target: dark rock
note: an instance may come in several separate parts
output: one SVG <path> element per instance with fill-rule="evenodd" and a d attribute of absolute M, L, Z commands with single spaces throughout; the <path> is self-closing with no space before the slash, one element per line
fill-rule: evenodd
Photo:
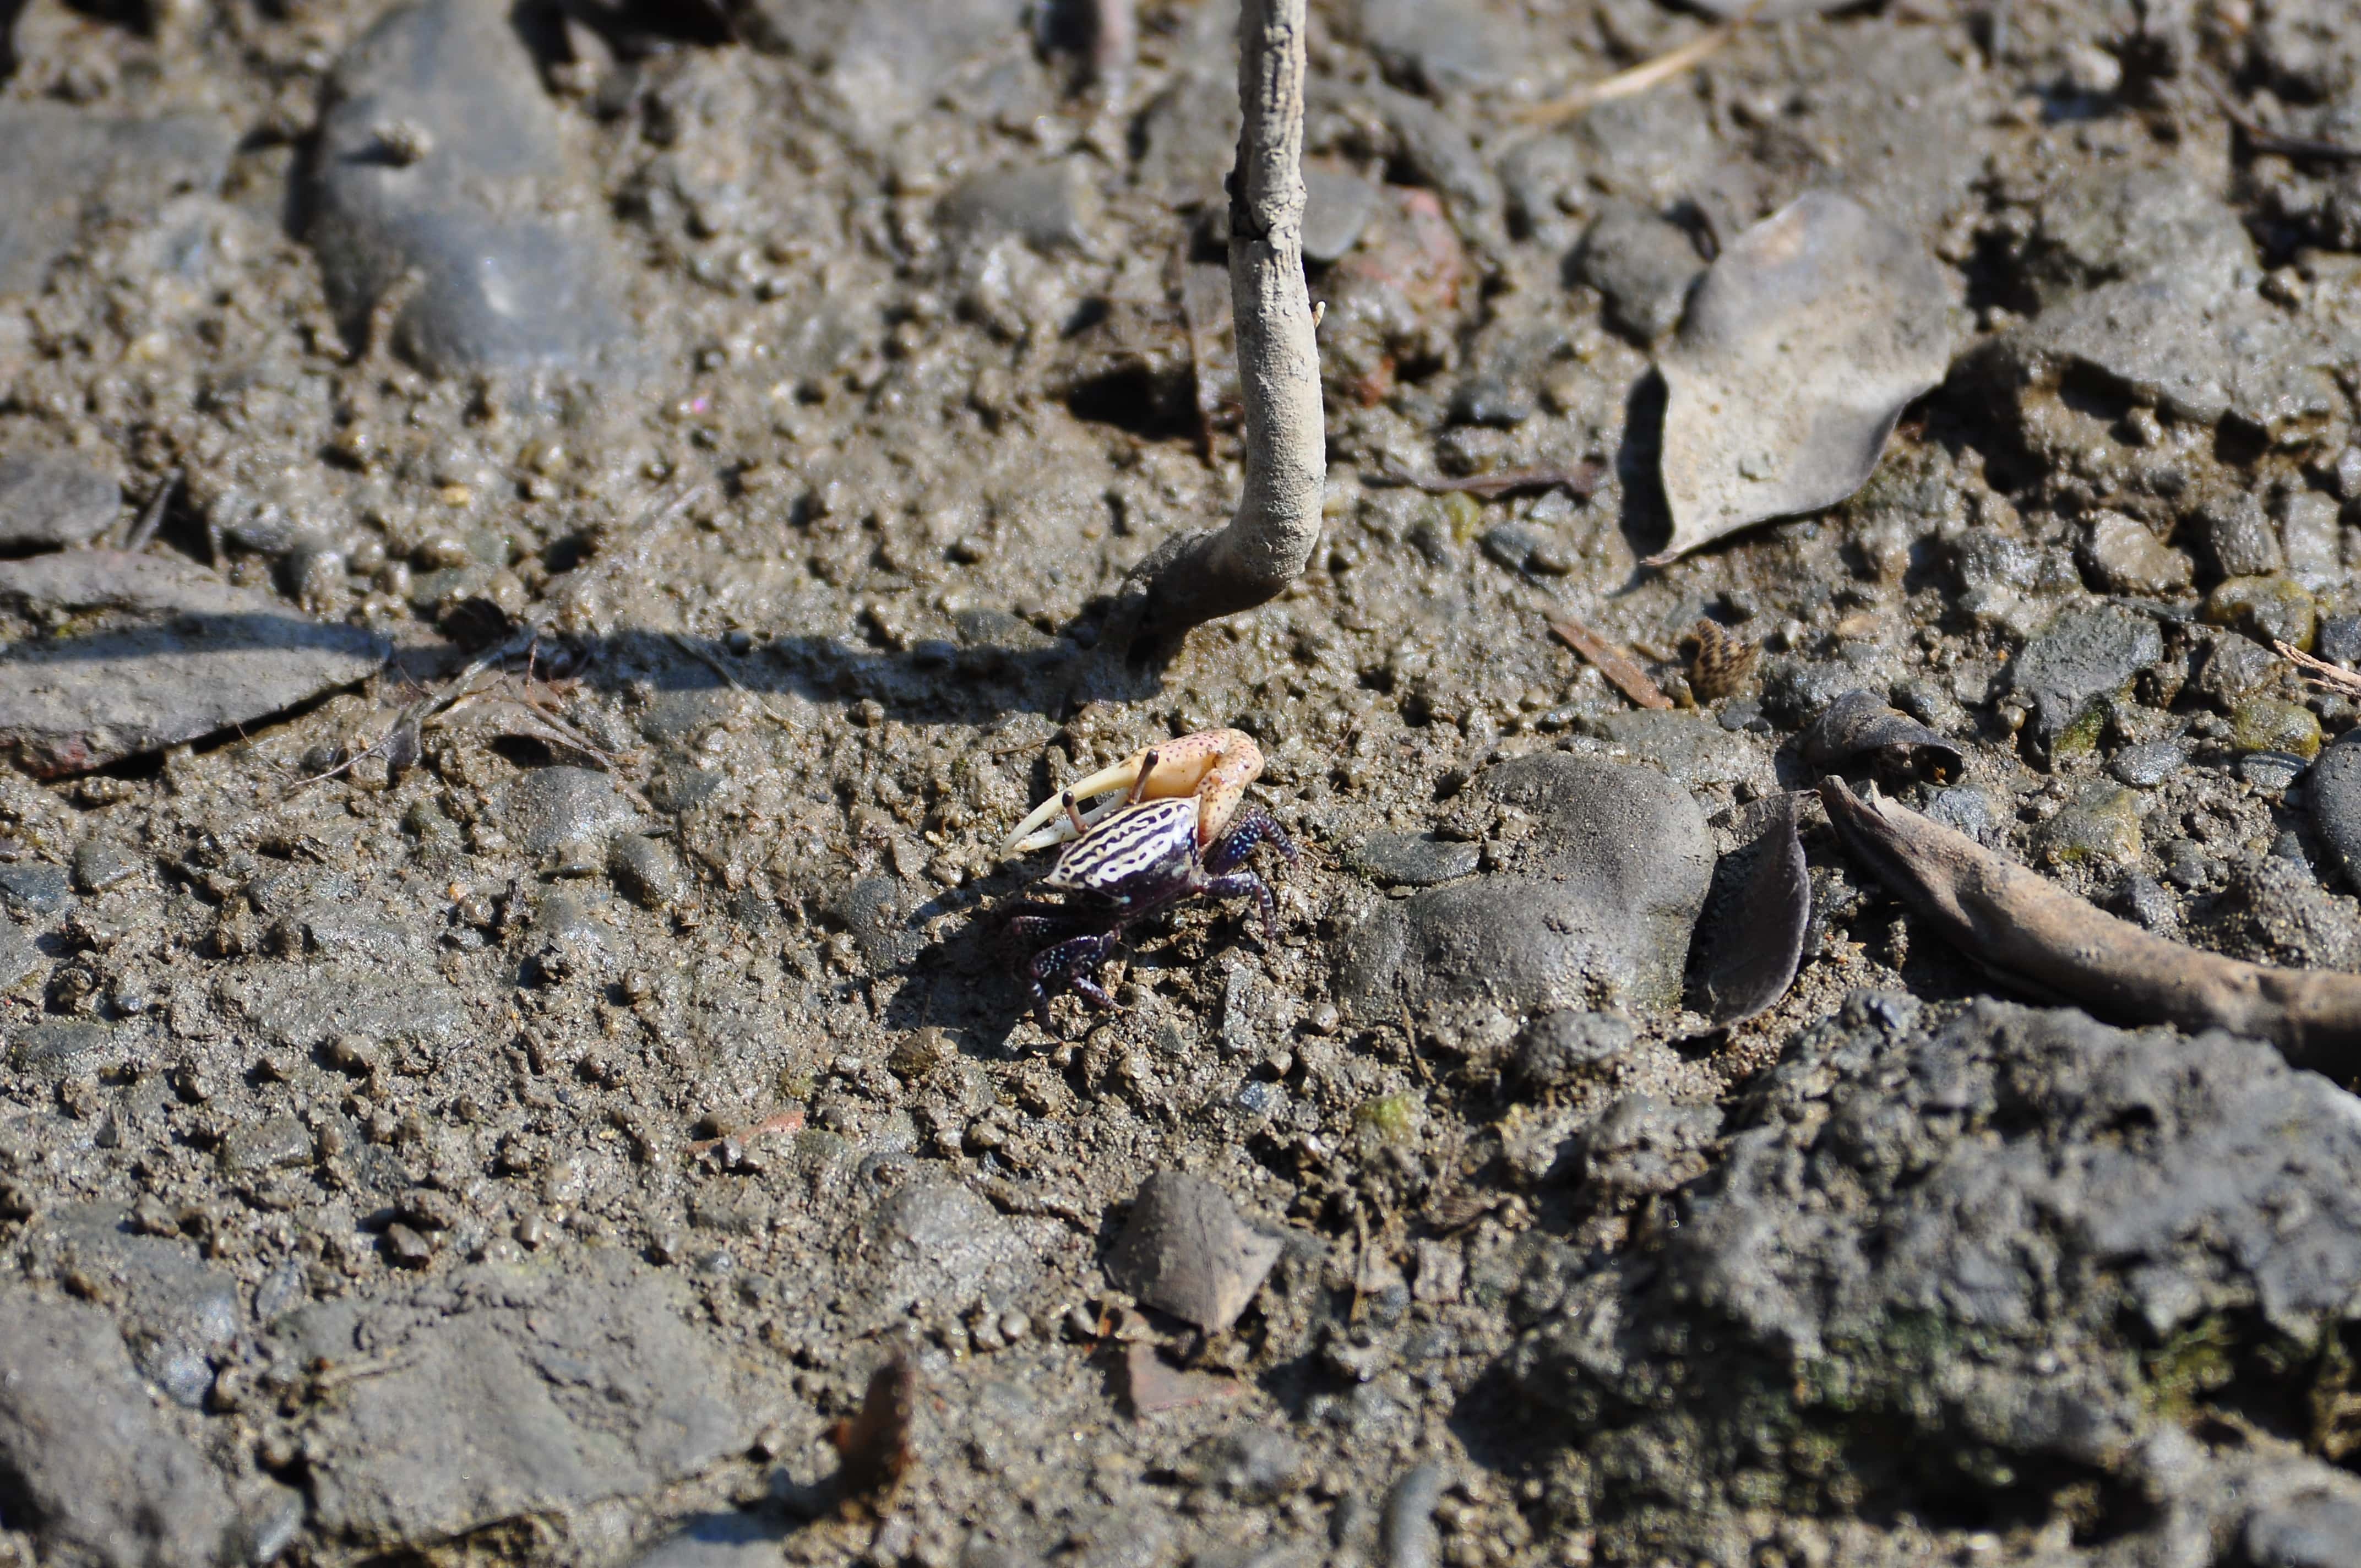
<path fill-rule="evenodd" d="M 1587 738 L 1601 742 L 1605 754 L 1649 764 L 1692 789 L 1743 784 L 1767 787 L 1774 782 L 1766 749 L 1745 735 L 1697 713 L 1675 709 L 1631 709 L 1600 716 L 1583 724 Z"/>
<path fill-rule="evenodd" d="M 314 1526 L 370 1550 L 390 1551 L 425 1541 L 449 1541 L 514 1519 L 564 1520 L 607 1500 L 644 1497 L 745 1448 L 761 1423 L 759 1397 L 693 1317 L 685 1287 L 612 1253 L 590 1252 L 563 1271 L 478 1267 L 369 1299 L 348 1299 L 305 1308 L 282 1320 L 269 1337 L 300 1365 L 381 1360 L 381 1369 L 349 1383 L 335 1400 L 307 1406 L 302 1433 Z"/>
<path fill-rule="evenodd" d="M 1964 759 L 1959 749 L 1944 737 L 1893 707 L 1875 693 L 1855 690 L 1835 699 L 1806 732 L 1799 742 L 1805 761 L 1817 769 L 1840 769 L 1865 758 L 1906 771 L 1924 769 L 1938 778 L 1957 778 L 1964 769 Z"/>
<path fill-rule="evenodd" d="M 2211 493 L 2192 520 L 2194 535 L 2204 549 L 2217 575 L 2224 576 L 2266 576 L 2282 570 L 2286 563 L 2280 542 L 2257 495 L 2242 490 Z"/>
<path fill-rule="evenodd" d="M 2307 787 L 2312 822 L 2334 865 L 2356 892 L 2361 892 L 2361 730 L 2356 730 L 2323 750 L 2312 765 Z"/>
<path fill-rule="evenodd" d="M 1111 1280 L 1137 1298 L 1211 1333 L 1224 1332 L 1246 1309 L 1281 1254 L 1281 1240 L 1248 1225 L 1219 1187 L 1201 1178 L 1169 1169 L 1151 1176 L 1143 1186 L 1106 1266 Z"/>
<path fill-rule="evenodd" d="M 1642 343 L 1653 343 L 1678 324 L 1690 289 L 1707 269 L 1687 232 L 1643 207 L 1626 203 L 1609 203 L 1595 218 L 1568 263 L 1573 280 L 1591 286 L 1604 297 L 1609 323 Z"/>
<path fill-rule="evenodd" d="M 2211 700 L 2224 712 L 2232 710 L 2240 700 L 2276 680 L 2287 667 L 2274 652 L 2244 636 L 2217 637 L 2192 683 L 2196 692 Z"/>
<path fill-rule="evenodd" d="M 45 956 L 33 935 L 11 922 L 0 921 L 0 997 L 5 997 L 21 982 L 40 970 Z"/>
<path fill-rule="evenodd" d="M 2259 789 L 2274 792 L 2284 792 L 2292 786 L 2309 765 L 2305 758 L 2284 751 L 2258 751 L 2240 756 L 2235 765 L 2239 779 Z"/>
<path fill-rule="evenodd" d="M 90 1021 L 39 1017 L 13 1025 L 8 1031 L 9 1059 L 16 1070 L 38 1080 L 50 1081 L 103 1071 L 120 1064 L 130 1045 L 123 1029 Z"/>
<path fill-rule="evenodd" d="M 612 777 L 599 771 L 570 766 L 547 766 L 527 772 L 505 787 L 495 805 L 508 831 L 529 854 L 543 856 L 568 846 L 602 843 L 638 817 L 635 809 L 617 790 Z"/>
<path fill-rule="evenodd" d="M 1497 564 L 1513 572 L 1535 571 L 1561 575 L 1575 564 L 1558 548 L 1556 539 L 1549 531 L 1522 522 L 1504 521 L 1487 529 L 1480 541 L 1484 553 Z"/>
<path fill-rule="evenodd" d="M 21 552 L 71 548 L 91 543 L 116 522 L 121 492 L 115 479 L 69 452 L 15 450 L 0 456 L 0 551 Z"/>
<path fill-rule="evenodd" d="M 2120 782 L 2142 789 L 2156 787 L 2180 773 L 2189 761 L 2188 748 L 2178 740 L 2165 740 L 2125 746 L 2114 753 L 2108 762 L 2109 773 Z"/>
<path fill-rule="evenodd" d="M 222 1169 L 232 1174 L 253 1174 L 279 1168 L 309 1164 L 314 1156 L 314 1141 L 310 1129 L 293 1116 L 279 1115 L 233 1127 L 222 1139 L 215 1153 Z"/>
<path fill-rule="evenodd" d="M 923 936 L 911 923 L 917 901 L 905 885 L 892 877 L 877 876 L 858 880 L 832 903 L 829 914 L 851 934 L 865 961 L 875 973 L 895 970 L 914 960 L 923 945 Z"/>
<path fill-rule="evenodd" d="M 1306 192 L 1301 243 L 1306 261 L 1323 264 L 1337 260 L 1352 249 L 1371 219 L 1381 194 L 1379 186 L 1350 170 L 1308 162 L 1302 170 Z"/>
<path fill-rule="evenodd" d="M 359 339 L 379 300 L 414 272 L 415 291 L 392 323 L 393 345 L 425 368 L 446 375 L 478 369 L 620 367 L 631 333 L 611 286 L 620 269 L 598 207 L 567 171 L 558 123 L 522 42 L 500 9 L 459 0 L 424 0 L 388 12 L 337 60 L 303 187 L 305 236 L 319 257 L 324 283 L 349 336 Z"/>
<path fill-rule="evenodd" d="M 382 663 L 389 648 L 381 638 L 358 627 L 316 623 L 255 590 L 233 587 L 180 556 L 84 549 L 0 562 L 0 753 L 40 777 L 83 772 L 115 761 L 258 721 L 327 690 L 359 681 Z M 36 634 L 61 622 L 71 626 L 63 636 Z"/>
<path fill-rule="evenodd" d="M 1624 1209 L 1647 1197 L 1671 1192 L 1705 1173 L 1704 1151 L 1719 1130 L 1721 1116 L 1711 1105 L 1672 1103 L 1652 1094 L 1639 1093 L 1621 1096 L 1581 1135 L 1580 1156 L 1587 1201 L 1595 1207 Z"/>
<path fill-rule="evenodd" d="M 39 861 L 0 863 L 0 903 L 22 914 L 37 916 L 55 913 L 68 907 L 73 901 L 69 872 L 65 868 Z"/>
<path fill-rule="evenodd" d="M 75 848 L 71 872 L 76 890 L 85 894 L 97 894 L 116 886 L 140 872 L 143 860 L 121 845 L 105 839 L 94 838 L 86 839 Z"/>
<path fill-rule="evenodd" d="M 976 176 L 961 184 L 942 201 L 941 220 L 948 229 L 972 236 L 1013 235 L 1041 249 L 1085 248 L 1100 214 L 1099 193 L 1089 166 L 1081 160 L 1065 161 Z"/>
<path fill-rule="evenodd" d="M 1341 999 L 1363 1016 L 1391 1016 L 1405 1000 L 1413 1007 L 1484 1000 L 1514 1014 L 1557 1007 L 1656 1010 L 1677 1005 L 1691 933 L 1707 892 L 1714 858 L 1710 834 L 1686 789 L 1654 771 L 1565 754 L 1538 754 L 1499 763 L 1480 775 L 1461 798 L 1466 810 L 1499 814 L 1519 836 L 1498 842 L 1499 870 L 1382 905 L 1348 928 L 1339 954 Z"/>
<path fill-rule="evenodd" d="M 2050 754 L 2095 712 L 2103 700 L 2125 690 L 2139 672 L 2161 661 L 2164 650 L 2160 632 L 2149 617 L 2113 606 L 2103 605 L 2065 610 L 2026 645 L 2012 666 L 2012 690 L 2033 712 L 2026 728 L 2043 757 Z"/>
<path fill-rule="evenodd" d="M 1974 785 L 1961 785 L 1929 793 L 1923 808 L 1927 817 L 1980 841 L 1991 843 L 2009 817 L 2007 806 L 1995 804 L 1990 793 Z"/>
<path fill-rule="evenodd" d="M 54 261 L 73 244 L 84 222 L 114 215 L 146 220 L 179 191 L 214 192 L 222 183 L 237 136 L 226 120 L 212 115 L 179 114 L 150 119 L 114 118 L 51 102 L 12 101 L 0 104 L 0 141 L 12 154 L 0 168 L 0 295 L 38 292 Z"/>
<path fill-rule="evenodd" d="M 2361 616 L 2329 617 L 2320 622 L 2316 633 L 2314 651 L 2318 656 L 2349 667 L 2361 663 Z"/>
<path fill-rule="evenodd" d="M 472 1036 L 477 1025 L 456 988 L 437 971 L 424 964 L 353 962 L 308 957 L 291 962 L 250 965 L 223 978 L 216 993 L 235 1022 L 276 1046 L 306 1052 L 340 1036 L 357 1036 L 373 1041 L 417 1047 L 430 1057 L 446 1052 Z"/>
<path fill-rule="evenodd" d="M 1632 1022 L 1618 1014 L 1556 1009 L 1536 1014 L 1518 1036 L 1516 1062 L 1520 1078 L 1536 1089 L 1565 1089 L 1593 1076 L 1631 1050 L 1638 1036 Z"/>
<path fill-rule="evenodd" d="M 2213 624 L 2231 627 L 2263 644 L 2284 641 L 2302 652 L 2311 650 L 2315 638 L 2317 605 L 2310 592 L 2295 580 L 2276 575 L 2224 578 L 2207 595 L 2203 617 Z"/>
<path fill-rule="evenodd" d="M 1459 424 L 1511 428 L 1532 417 L 1535 408 L 1532 396 L 1513 383 L 1490 374 L 1478 374 L 1463 380 L 1453 392 L 1450 407 L 1451 418 Z"/>
<path fill-rule="evenodd" d="M 2310 1375 L 2301 1362 L 2265 1369 L 2268 1343 L 2343 1332 L 2361 1291 L 2361 1126 L 2345 1092 L 2252 1041 L 2106 1028 L 2081 1014 L 1982 1003 L 1934 1009 L 1900 994 L 1856 994 L 1834 1020 L 1800 1036 L 1760 1083 L 1714 1177 L 1681 1189 L 1679 1225 L 1659 1227 L 1591 1272 L 1529 1283 L 1545 1315 L 1510 1360 L 1525 1394 L 1560 1413 L 1601 1484 L 1589 1498 L 1601 1557 L 1643 1561 L 1656 1454 L 1726 1453 L 1761 1434 L 1766 1409 L 1828 1436 L 1808 1464 L 1839 1464 L 1850 1486 L 1921 1485 L 1928 1454 L 1962 1495 L 2000 1496 L 2059 1462 L 2121 1475 L 2147 1440 L 2202 1413 L 2219 1386 L 2158 1350 L 2194 1332 L 2224 1364 L 2257 1368 L 2227 1400 L 2301 1396 Z M 1720 1517 L 1749 1508 L 1747 1486 L 1708 1468 L 1684 1509 Z M 1757 1447 L 1782 1486 L 1802 1479 L 1786 1458 Z"/>
<path fill-rule="evenodd" d="M 1476 873 L 1479 867 L 1482 850 L 1476 843 L 1440 838 L 1431 833 L 1370 833 L 1353 853 L 1353 864 L 1383 883 L 1418 887 L 1431 886 Z"/>
<path fill-rule="evenodd" d="M 2125 874 L 2114 889 L 2107 905 L 2114 911 L 2144 928 L 2168 936 L 2176 932 L 2180 925 L 2180 905 L 2171 893 L 2155 879 L 2136 871 Z"/>

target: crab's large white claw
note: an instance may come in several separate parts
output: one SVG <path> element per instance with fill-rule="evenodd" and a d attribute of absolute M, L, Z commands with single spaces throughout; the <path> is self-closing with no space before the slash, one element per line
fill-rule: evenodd
<path fill-rule="evenodd" d="M 1209 843 L 1229 821 L 1245 790 L 1262 770 L 1263 757 L 1253 739 L 1234 729 L 1193 733 L 1150 747 L 1074 782 L 1038 806 L 1003 844 L 1004 857 L 1045 849 L 1077 839 L 1126 805 L 1137 800 L 1196 795 L 1200 803 L 1199 833 L 1201 843 Z"/>
<path fill-rule="evenodd" d="M 1147 751 L 1078 780 L 1044 801 L 1005 840 L 1000 852 L 1005 857 L 1041 850 L 1073 839 L 1122 806 L 1138 779 Z M 1115 791 L 1115 798 L 1085 809 L 1081 803 Z M 1078 831 L 1074 824 L 1076 815 L 1083 826 Z"/>

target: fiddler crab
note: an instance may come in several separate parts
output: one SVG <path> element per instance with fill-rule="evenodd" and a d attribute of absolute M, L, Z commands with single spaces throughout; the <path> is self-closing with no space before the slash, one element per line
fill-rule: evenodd
<path fill-rule="evenodd" d="M 1036 808 L 1001 846 L 1004 857 L 1065 844 L 1052 869 L 1034 886 L 1069 896 L 1064 904 L 1026 899 L 1013 907 L 1006 926 L 1011 943 L 1036 944 L 1025 970 L 1038 1016 L 1047 1028 L 1051 989 L 1071 989 L 1102 1012 L 1116 1004 L 1096 978 L 1096 970 L 1114 953 L 1131 922 L 1194 895 L 1257 898 L 1267 933 L 1277 927 L 1272 891 L 1246 863 L 1257 845 L 1269 842 L 1293 865 L 1299 853 L 1275 820 L 1259 807 L 1242 806 L 1245 789 L 1263 770 L 1263 755 L 1250 737 L 1231 729 L 1192 733 L 1149 748 L 1070 784 Z"/>

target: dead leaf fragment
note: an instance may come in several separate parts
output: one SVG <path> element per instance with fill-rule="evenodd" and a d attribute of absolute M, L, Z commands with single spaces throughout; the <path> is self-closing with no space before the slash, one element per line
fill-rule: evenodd
<path fill-rule="evenodd" d="M 1140 1299 L 1214 1335 L 1227 1330 L 1249 1304 L 1280 1254 L 1280 1240 L 1248 1224 L 1222 1190 L 1209 1180 L 1177 1171 L 1162 1171 L 1146 1181 L 1107 1266 L 1114 1282 Z"/>
<path fill-rule="evenodd" d="M 1868 478 L 1905 405 L 1942 380 L 1950 358 L 1949 286 L 1946 274 L 1916 243 L 1845 196 L 1814 191 L 1737 236 L 1708 272 L 1659 366 L 1667 389 L 1661 470 L 1675 532 L 1650 565 L 1664 564 L 1751 523 L 1827 507 L 1850 496 Z"/>
<path fill-rule="evenodd" d="M 842 1495 L 849 1499 L 891 1490 L 906 1473 L 912 1462 L 911 1429 L 917 1414 L 917 1376 L 908 1358 L 897 1353 L 873 1371 L 860 1412 L 850 1420 L 837 1422 L 829 1434 L 842 1461 L 838 1483 Z"/>
<path fill-rule="evenodd" d="M 1699 928 L 1696 983 L 1699 1008 L 1717 1027 L 1730 1027 L 1759 1015 L 1786 994 L 1799 966 L 1813 910 L 1808 871 L 1798 831 L 1795 795 L 1781 794 L 1765 802 L 1762 829 L 1752 842 L 1721 860 Z"/>
<path fill-rule="evenodd" d="M 1137 1415 L 1143 1417 L 1159 1412 L 1241 1398 L 1245 1389 L 1235 1379 L 1175 1368 L 1164 1362 L 1153 1344 L 1143 1341 L 1127 1345 L 1125 1359 L 1126 1394 Z"/>

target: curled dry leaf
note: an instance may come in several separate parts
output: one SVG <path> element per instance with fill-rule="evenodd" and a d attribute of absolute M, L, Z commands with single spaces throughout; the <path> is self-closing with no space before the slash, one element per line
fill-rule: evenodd
<path fill-rule="evenodd" d="M 2271 1042 L 2295 1065 L 2348 1081 L 2361 1069 L 2361 976 L 2334 971 L 2292 970 L 2236 960 L 2164 939 L 2103 912 L 2030 871 L 2007 862 L 1964 836 L 1872 792 L 1865 799 L 1831 776 L 1819 784 L 1820 798 L 1850 853 L 1974 963 L 2021 990 L 2074 1003 L 2105 1019 L 2133 1025 L 2169 1024 L 2191 1033 L 2214 1028 Z"/>
<path fill-rule="evenodd" d="M 907 1357 L 897 1352 L 876 1368 L 870 1378 L 861 1410 L 854 1418 L 835 1423 L 829 1436 L 840 1455 L 840 1491 L 848 1500 L 891 1490 L 908 1470 L 912 1462 L 911 1429 L 916 1417 L 918 1387 L 916 1370 Z"/>
<path fill-rule="evenodd" d="M 1795 795 L 1783 793 L 1766 801 L 1764 825 L 1752 842 L 1720 860 L 1701 926 L 1694 972 L 1697 1005 L 1717 1027 L 1730 1027 L 1762 1014 L 1785 994 L 1800 964 L 1812 911 L 1808 871 L 1798 831 Z"/>
<path fill-rule="evenodd" d="M 1827 507 L 1852 494 L 1868 478 L 1905 405 L 1942 380 L 1950 357 L 1949 287 L 1944 271 L 1912 240 L 1843 195 L 1815 191 L 1740 234 L 1721 254 L 1691 301 L 1677 335 L 1659 363 L 1667 393 L 1662 447 L 1662 477 L 1675 527 L 1670 542 L 1649 564 L 1663 564 L 1753 522 Z"/>
<path fill-rule="evenodd" d="M 1839 769 L 1864 756 L 1882 766 L 1894 765 L 1904 771 L 1925 769 L 1938 777 L 1957 778 L 1964 768 L 1962 753 L 1940 734 L 1887 705 L 1873 693 L 1857 690 L 1839 696 L 1804 734 L 1800 745 L 1806 762 L 1816 769 Z"/>

